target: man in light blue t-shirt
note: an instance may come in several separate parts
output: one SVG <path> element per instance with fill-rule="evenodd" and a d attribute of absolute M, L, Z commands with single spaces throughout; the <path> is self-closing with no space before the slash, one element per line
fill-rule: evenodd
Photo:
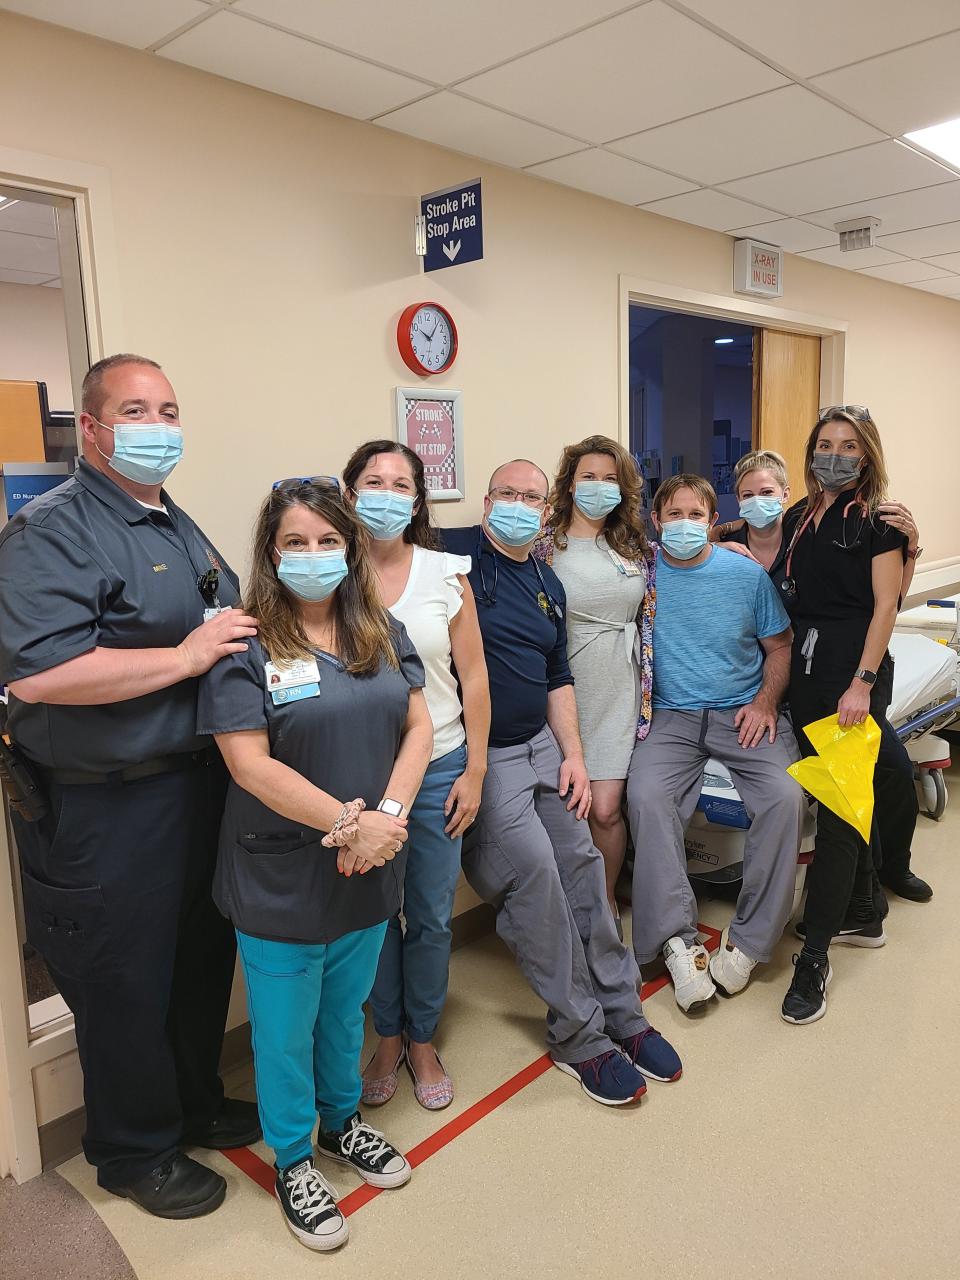
<path fill-rule="evenodd" d="M 709 530 L 716 519 L 716 496 L 711 485 L 700 476 L 680 475 L 667 479 L 656 492 L 653 519 L 661 544 L 657 565 L 657 603 L 654 637 L 653 719 L 649 734 L 635 745 L 628 776 L 627 799 L 635 853 L 633 889 L 633 944 L 639 965 L 649 963 L 662 949 L 680 1007 L 686 1012 L 714 997 L 717 987 L 730 996 L 744 989 L 757 962 L 767 962 L 791 912 L 804 803 L 802 790 L 784 770 L 800 756 L 790 724 L 778 711 L 790 675 L 791 625 L 768 574 L 752 559 L 709 544 Z M 724 947 L 711 959 L 697 939 L 697 905 L 686 871 L 684 832 L 696 808 L 706 763 L 712 757 L 728 768 L 752 822 L 745 841 L 743 885 Z"/>

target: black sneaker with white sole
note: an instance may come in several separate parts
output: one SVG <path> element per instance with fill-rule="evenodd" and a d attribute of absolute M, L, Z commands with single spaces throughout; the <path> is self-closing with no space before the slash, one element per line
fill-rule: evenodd
<path fill-rule="evenodd" d="M 827 1009 L 826 989 L 832 978 L 832 971 L 828 959 L 821 963 L 802 954 L 793 956 L 794 974 L 790 987 L 782 1005 L 781 1014 L 783 1020 L 796 1025 L 811 1023 L 823 1017 Z"/>
<path fill-rule="evenodd" d="M 878 916 L 865 923 L 848 918 L 837 933 L 833 935 L 832 943 L 865 948 L 878 948 L 884 946 L 887 940 L 882 917 Z M 801 921 L 794 926 L 794 933 L 802 940 L 806 940 L 806 925 Z"/>
<path fill-rule="evenodd" d="M 333 1189 L 315 1167 L 312 1159 L 308 1158 L 277 1173 L 276 1195 L 289 1229 L 306 1247 L 318 1251 L 334 1250 L 345 1243 L 349 1235 L 349 1228 L 337 1205 Z"/>
<path fill-rule="evenodd" d="M 358 1110 L 348 1121 L 343 1131 L 331 1133 L 320 1128 L 317 1140 L 318 1153 L 351 1166 L 368 1183 L 376 1187 L 391 1189 L 404 1185 L 411 1178 L 412 1170 L 405 1157 L 386 1140 L 383 1134 L 364 1122 Z"/>

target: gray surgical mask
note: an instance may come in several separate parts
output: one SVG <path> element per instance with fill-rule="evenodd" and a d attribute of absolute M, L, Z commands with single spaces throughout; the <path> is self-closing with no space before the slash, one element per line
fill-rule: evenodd
<path fill-rule="evenodd" d="M 826 491 L 840 491 L 859 477 L 863 459 L 833 454 L 815 453 L 812 460 L 811 467 L 814 476 Z"/>

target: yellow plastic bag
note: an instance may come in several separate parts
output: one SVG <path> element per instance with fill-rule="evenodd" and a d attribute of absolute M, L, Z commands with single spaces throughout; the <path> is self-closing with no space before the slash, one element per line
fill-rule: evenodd
<path fill-rule="evenodd" d="M 865 841 L 869 842 L 874 803 L 873 777 L 880 744 L 880 728 L 870 715 L 863 724 L 844 729 L 839 726 L 838 717 L 834 714 L 804 727 L 804 732 L 817 753 L 788 767 L 787 771 L 807 792 L 856 829 Z"/>

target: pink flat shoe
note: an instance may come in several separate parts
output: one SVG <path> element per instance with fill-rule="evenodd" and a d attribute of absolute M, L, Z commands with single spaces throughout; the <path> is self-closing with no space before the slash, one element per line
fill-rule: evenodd
<path fill-rule="evenodd" d="M 406 1056 L 406 1064 L 414 1085 L 414 1094 L 417 1102 L 425 1109 L 429 1111 L 438 1111 L 444 1109 L 452 1103 L 454 1096 L 454 1086 L 438 1053 L 434 1050 L 437 1060 L 444 1072 L 443 1079 L 436 1083 L 424 1084 L 419 1081 L 409 1057 L 409 1052 Z"/>
<path fill-rule="evenodd" d="M 365 1105 L 374 1107 L 384 1105 L 392 1099 L 398 1086 L 398 1075 L 405 1058 L 405 1049 L 401 1050 L 394 1068 L 388 1075 L 370 1080 L 364 1077 L 362 1081 L 362 1101 Z"/>

